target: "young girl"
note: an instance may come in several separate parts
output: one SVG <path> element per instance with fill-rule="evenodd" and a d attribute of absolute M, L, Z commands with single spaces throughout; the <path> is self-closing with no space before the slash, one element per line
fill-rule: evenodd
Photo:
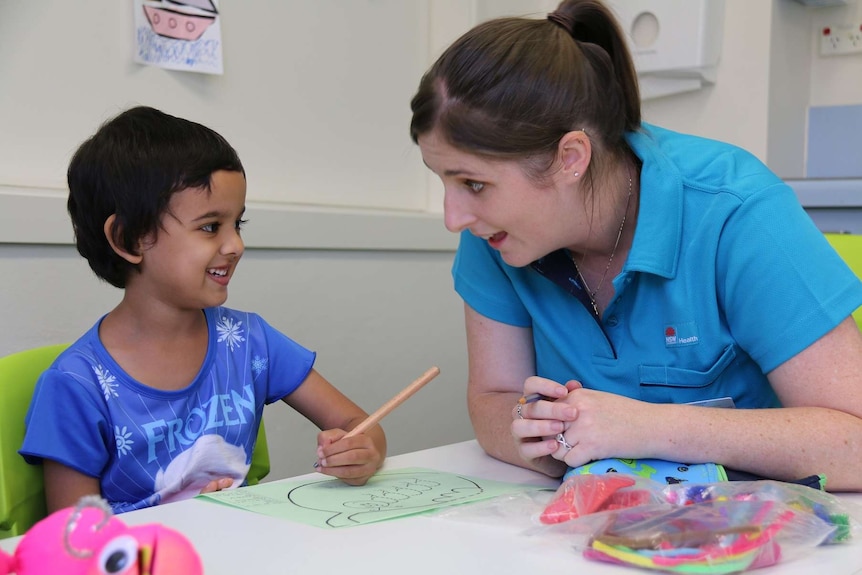
<path fill-rule="evenodd" d="M 318 471 L 352 484 L 364 484 L 382 464 L 387 443 L 379 425 L 353 438 L 341 438 L 368 415 L 313 369 L 315 354 L 280 333 L 255 314 L 224 308 L 228 284 L 245 249 L 240 235 L 246 195 L 245 172 L 235 151 L 221 136 L 206 127 L 144 106 L 126 111 L 104 125 L 76 151 L 68 170 L 69 204 L 78 250 L 98 276 L 124 291 L 123 300 L 56 360 L 38 382 L 27 418 L 27 431 L 21 452 L 31 464 L 43 463 L 48 512 L 74 504 L 82 495 L 99 494 L 119 513 L 244 484 L 264 406 L 281 399 L 324 430 L 318 436 Z"/>

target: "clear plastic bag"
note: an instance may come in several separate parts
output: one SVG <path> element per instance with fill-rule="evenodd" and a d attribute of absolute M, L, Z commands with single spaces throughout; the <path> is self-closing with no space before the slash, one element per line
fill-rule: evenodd
<path fill-rule="evenodd" d="M 665 499 L 670 503 L 676 505 L 690 505 L 710 501 L 729 499 L 780 502 L 797 511 L 811 513 L 835 528 L 824 544 L 844 543 L 858 538 L 862 532 L 862 507 L 849 502 L 843 502 L 830 493 L 801 485 L 771 480 L 755 481 L 726 482 L 703 484 L 679 484 L 664 486 L 663 491 Z"/>
<path fill-rule="evenodd" d="M 555 495 L 554 489 L 541 488 L 512 493 L 473 503 L 442 508 L 436 511 L 431 515 L 436 519 L 453 520 L 472 523 L 477 523 L 490 526 L 505 526 L 510 529 L 520 532 L 530 528 L 533 524 L 533 518 L 547 506 Z"/>
<path fill-rule="evenodd" d="M 808 487 L 774 481 L 731 482 L 668 485 L 639 477 L 611 474 L 571 476 L 563 482 L 547 506 L 533 518 L 535 526 L 526 533 L 573 547 L 589 559 L 668 572 L 725 574 L 762 567 L 797 557 L 822 544 L 846 542 L 859 532 L 859 510 L 827 493 Z"/>
<path fill-rule="evenodd" d="M 585 538 L 575 538 L 571 543 L 589 559 L 669 572 L 732 573 L 771 565 L 800 556 L 819 545 L 831 535 L 835 529 L 810 513 L 794 511 L 784 504 L 770 501 L 745 501 L 721 500 L 679 507 L 657 506 L 641 506 L 597 515 L 590 521 L 594 527 Z"/>

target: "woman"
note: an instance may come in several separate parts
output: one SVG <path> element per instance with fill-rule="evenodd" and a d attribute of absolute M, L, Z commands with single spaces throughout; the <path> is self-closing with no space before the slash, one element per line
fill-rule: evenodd
<path fill-rule="evenodd" d="M 544 20 L 506 18 L 480 24 L 455 42 L 426 73 L 412 102 L 411 135 L 428 167 L 444 181 L 446 227 L 462 236 L 453 269 L 456 290 L 464 298 L 469 359 L 468 406 L 479 443 L 492 456 L 555 476 L 597 460 L 614 457 L 719 464 L 759 476 L 788 480 L 824 473 L 830 490 L 862 490 L 862 336 L 849 315 L 862 303 L 862 284 L 838 257 L 801 208 L 792 191 L 753 156 L 730 145 L 672 132 L 642 123 L 636 75 L 619 27 L 605 5 L 592 0 L 569 0 Z M 521 395 L 541 394 L 539 402 L 517 403 Z"/>

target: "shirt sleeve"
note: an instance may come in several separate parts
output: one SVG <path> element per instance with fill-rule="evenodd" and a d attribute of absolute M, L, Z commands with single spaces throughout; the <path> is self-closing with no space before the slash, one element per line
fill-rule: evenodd
<path fill-rule="evenodd" d="M 316 359 L 316 353 L 304 347 L 266 322 L 263 318 L 257 316 L 266 343 L 268 362 L 268 379 L 265 403 L 269 404 L 280 400 L 294 391 L 305 381 L 313 367 Z"/>
<path fill-rule="evenodd" d="M 482 315 L 499 322 L 519 327 L 531 327 L 532 323 L 531 318 L 513 283 L 513 279 L 527 272 L 523 269 L 508 266 L 492 248 L 483 240 L 475 236 L 468 231 L 463 231 L 461 235 L 458 249 L 453 263 L 452 272 L 455 290 L 470 307 Z"/>
<path fill-rule="evenodd" d="M 728 221 L 722 234 L 717 257 L 719 288 L 728 322 L 734 337 L 759 365 L 764 373 L 768 373 L 815 342 L 849 316 L 862 302 L 862 283 L 834 250 L 800 205 L 788 185 L 780 184 L 753 195 L 745 201 Z"/>
<path fill-rule="evenodd" d="M 37 383 L 32 401 L 25 420 L 26 426 L 25 438 L 20 452 L 28 463 L 35 464 L 45 459 L 53 460 L 88 476 L 100 477 L 108 461 L 114 439 L 103 404 L 98 396 L 93 396 L 94 386 L 79 383 L 75 374 L 53 368 L 44 372 Z"/>

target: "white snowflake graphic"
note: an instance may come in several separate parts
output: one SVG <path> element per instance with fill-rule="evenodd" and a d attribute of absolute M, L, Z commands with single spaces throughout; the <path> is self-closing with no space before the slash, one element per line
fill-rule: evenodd
<path fill-rule="evenodd" d="M 96 375 L 103 393 L 107 402 L 112 397 L 118 397 L 116 390 L 118 386 L 116 379 L 109 371 L 105 369 L 100 365 L 96 366 L 93 366 L 93 370 Z"/>
<path fill-rule="evenodd" d="M 242 335 L 241 327 L 242 323 L 241 321 L 234 322 L 233 318 L 223 317 L 216 327 L 219 334 L 218 341 L 219 342 L 225 341 L 232 352 L 240 343 L 245 341 L 245 339 Z"/>
<path fill-rule="evenodd" d="M 255 376 L 255 377 L 259 376 L 262 372 L 266 370 L 268 366 L 268 359 L 256 355 L 253 359 L 251 363 L 251 368 Z"/>
<path fill-rule="evenodd" d="M 126 426 L 123 426 L 122 429 L 115 425 L 115 439 L 119 457 L 125 455 L 131 452 L 131 445 L 135 442 L 131 438 L 132 433 L 128 431 Z"/>

